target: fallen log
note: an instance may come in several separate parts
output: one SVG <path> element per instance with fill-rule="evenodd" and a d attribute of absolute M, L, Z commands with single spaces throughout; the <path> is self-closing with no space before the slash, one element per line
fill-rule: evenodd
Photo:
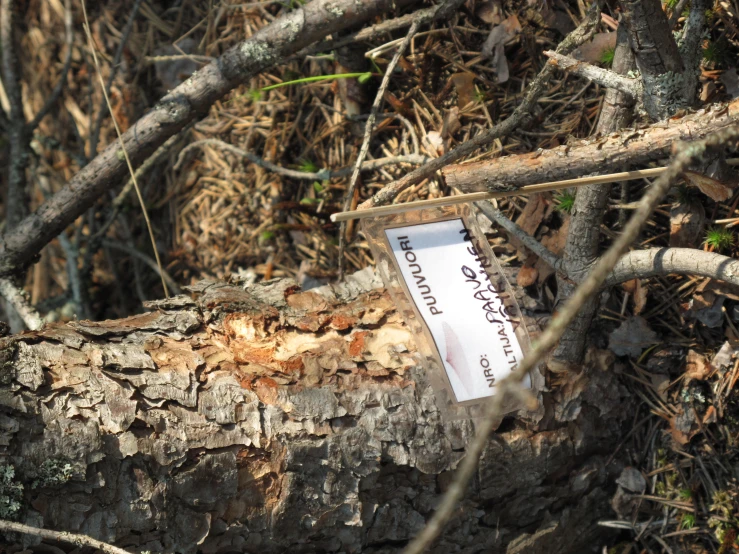
<path fill-rule="evenodd" d="M 441 170 L 448 185 L 467 192 L 510 190 L 533 184 L 577 178 L 592 174 L 600 174 L 621 171 L 628 167 L 639 166 L 669 157 L 672 148 L 680 141 L 692 141 L 739 123 L 739 99 L 727 104 L 718 104 L 681 117 L 674 117 L 647 127 L 623 129 L 605 136 L 576 141 L 550 150 L 541 150 L 527 154 L 503 157 L 473 163 L 450 165 Z"/>
<path fill-rule="evenodd" d="M 362 272 L 341 286 L 302 292 L 289 280 L 274 281 L 248 289 L 207 281 L 192 288 L 194 299 L 186 296 L 150 303 L 151 312 L 116 321 L 59 323 L 0 341 L 0 516 L 35 526 L 84 534 L 134 552 L 396 552 L 420 529 L 431 515 L 474 431 L 473 421 L 443 421 L 419 368 L 411 335 L 372 273 Z M 540 415 L 508 418 L 487 445 L 473 486 L 434 551 L 537 553 L 590 551 L 605 530 L 595 522 L 610 515 L 609 499 L 619 461 L 608 462 L 629 420 L 628 394 L 608 367 L 608 356 L 595 352 L 582 372 L 547 394 Z"/>

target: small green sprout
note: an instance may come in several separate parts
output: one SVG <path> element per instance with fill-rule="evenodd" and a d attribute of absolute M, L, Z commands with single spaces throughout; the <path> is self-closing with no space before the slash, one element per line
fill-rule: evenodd
<path fill-rule="evenodd" d="M 316 194 L 320 194 L 324 192 L 324 188 L 323 186 L 320 182 L 316 181 L 313 184 L 313 188 Z"/>
<path fill-rule="evenodd" d="M 321 200 L 316 198 L 311 198 L 305 197 L 300 200 L 300 204 L 305 205 L 313 205 L 317 204 L 321 202 Z"/>
<path fill-rule="evenodd" d="M 275 236 L 274 232 L 270 231 L 265 231 L 260 234 L 260 240 L 262 241 L 266 241 L 271 240 Z"/>
<path fill-rule="evenodd" d="M 600 63 L 605 66 L 611 67 L 613 63 L 615 55 L 615 48 L 609 47 L 602 52 L 600 56 Z"/>
<path fill-rule="evenodd" d="M 687 488 L 684 488 L 679 491 L 678 495 L 679 499 L 684 501 L 688 501 L 692 499 L 693 494 L 691 490 Z"/>
<path fill-rule="evenodd" d="M 676 7 L 679 2 L 679 0 L 668 0 L 665 2 L 665 6 L 669 9 L 672 10 Z"/>
<path fill-rule="evenodd" d="M 722 251 L 729 248 L 735 244 L 735 234 L 730 230 L 720 226 L 716 226 L 709 229 L 706 233 L 704 243 L 715 251 Z"/>
<path fill-rule="evenodd" d="M 561 212 L 567 213 L 571 213 L 574 205 L 575 198 L 575 194 L 568 191 L 564 191 L 555 195 L 555 199 L 558 203 L 555 209 Z"/>
<path fill-rule="evenodd" d="M 318 166 L 313 162 L 309 160 L 303 160 L 299 166 L 300 171 L 310 173 L 314 173 L 318 171 Z"/>
<path fill-rule="evenodd" d="M 695 515 L 692 513 L 683 513 L 680 518 L 680 528 L 688 530 L 694 528 L 696 521 Z"/>
<path fill-rule="evenodd" d="M 484 103 L 486 99 L 486 94 L 482 91 L 476 86 L 475 87 L 475 91 L 474 96 L 476 104 L 477 103 Z"/>
<path fill-rule="evenodd" d="M 262 98 L 262 93 L 261 89 L 251 89 L 253 90 L 249 90 L 246 96 L 254 103 L 259 102 Z"/>

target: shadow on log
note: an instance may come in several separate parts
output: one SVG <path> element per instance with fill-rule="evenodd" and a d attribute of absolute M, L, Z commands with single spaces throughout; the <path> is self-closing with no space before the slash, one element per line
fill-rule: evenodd
<path fill-rule="evenodd" d="M 115 321 L 60 324 L 2 339 L 0 441 L 2 445 L 0 515 L 37 526 L 86 534 L 135 552 L 396 552 L 425 525 L 475 429 L 471 421 L 443 422 L 415 358 L 412 338 L 374 274 L 365 271 L 349 278 L 344 285 L 302 292 L 289 280 L 274 281 L 248 289 L 205 281 L 192 288 L 192 294 L 150 304 L 150 313 Z M 507 418 L 484 453 L 477 478 L 433 552 L 587 552 L 602 546 L 598 518 L 611 517 L 610 500 L 619 462 L 606 463 L 631 418 L 627 391 L 620 385 L 604 352 L 594 353 L 580 374 L 569 374 L 545 396 L 539 420 Z M 8 537 L 10 541 L 48 553 L 30 537 Z"/>

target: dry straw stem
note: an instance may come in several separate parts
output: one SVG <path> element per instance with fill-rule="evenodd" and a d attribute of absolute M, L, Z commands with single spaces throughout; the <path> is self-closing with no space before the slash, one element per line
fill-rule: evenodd
<path fill-rule="evenodd" d="M 335 222 L 383 216 L 404 212 L 481 201 L 533 193 L 558 190 L 595 184 L 608 183 L 654 177 L 665 172 L 667 168 L 663 167 L 644 170 L 637 170 L 598 176 L 577 178 L 523 186 L 509 186 L 510 190 L 495 192 L 480 192 L 386 206 L 382 206 L 351 212 L 339 212 L 331 215 L 331 220 Z"/>
<path fill-rule="evenodd" d="M 475 203 L 500 198 L 580 187 L 595 184 L 611 183 L 655 177 L 667 172 L 668 166 L 643 170 L 636 170 L 597 176 L 593 176 L 521 186 L 512 185 L 508 186 L 509 190 L 494 192 L 479 192 L 426 200 L 373 208 L 350 212 L 339 212 L 331 215 L 331 220 L 337 222 L 350 220 L 385 216 L 410 211 L 434 208 L 465 203 Z M 739 165 L 739 158 L 727 160 L 728 165 Z"/>
<path fill-rule="evenodd" d="M 117 134 L 119 144 L 127 165 L 140 205 L 147 227 L 164 291 L 165 297 L 169 299 L 169 291 L 162 266 L 152 227 L 146 206 L 136 179 L 136 175 L 123 139 L 121 131 L 110 102 L 107 88 L 101 72 L 94 43 L 89 26 L 85 3 L 85 0 L 81 0 L 81 4 L 84 18 L 84 27 L 93 59 L 104 97 L 107 106 Z"/>
<path fill-rule="evenodd" d="M 85 535 L 66 532 L 62 532 L 34 527 L 18 523 L 5 520 L 0 520 L 0 532 L 14 532 L 39 537 L 44 540 L 57 541 L 75 545 L 81 547 L 91 547 L 99 550 L 107 554 L 130 554 L 128 551 L 108 544 Z"/>
<path fill-rule="evenodd" d="M 495 394 L 486 405 L 484 417 L 480 422 L 476 435 L 458 469 L 451 484 L 430 521 L 422 531 L 405 549 L 404 554 L 421 554 L 441 532 L 444 525 L 452 514 L 456 505 L 462 497 L 473 474 L 495 423 L 500 416 L 504 400 L 508 394 L 520 394 L 519 384 L 529 371 L 539 364 L 563 334 L 567 326 L 586 302 L 600 289 L 623 254 L 638 236 L 642 228 L 675 179 L 695 161 L 703 155 L 707 148 L 717 147 L 739 138 L 739 126 L 732 126 L 701 140 L 685 144 L 665 171 L 658 177 L 639 202 L 637 208 L 621 234 L 597 262 L 591 272 L 552 320 L 531 351 L 512 374 L 501 382 Z"/>

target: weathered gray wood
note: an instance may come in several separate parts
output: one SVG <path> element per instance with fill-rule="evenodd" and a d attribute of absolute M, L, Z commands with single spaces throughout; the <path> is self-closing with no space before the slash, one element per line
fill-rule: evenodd
<path fill-rule="evenodd" d="M 289 281 L 277 281 L 249 290 L 213 282 L 195 286 L 196 299 L 181 297 L 152 304 L 153 312 L 117 321 L 70 323 L 3 339 L 0 351 L 0 419 L 1 471 L 14 467 L 13 483 L 23 484 L 15 516 L 25 523 L 86 534 L 137 552 L 395 552 L 422 527 L 443 491 L 475 428 L 471 421 L 443 422 L 419 370 L 411 337 L 384 290 L 366 290 L 378 283 L 366 272 L 340 288 L 301 292 Z M 473 487 L 434 552 L 585 552 L 598 545 L 597 517 L 609 517 L 608 491 L 619 464 L 604 465 L 631 414 L 624 408 L 628 395 L 608 367 L 607 356 L 597 355 L 561 387 L 554 384 L 539 420 L 512 418 L 488 445 Z"/>

